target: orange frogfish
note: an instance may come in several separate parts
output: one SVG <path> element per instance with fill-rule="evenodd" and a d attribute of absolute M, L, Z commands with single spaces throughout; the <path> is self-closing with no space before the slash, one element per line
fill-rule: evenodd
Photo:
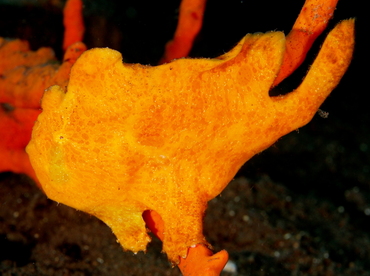
<path fill-rule="evenodd" d="M 270 97 L 269 92 L 281 67 L 285 51 L 286 40 L 283 33 L 248 34 L 229 52 L 217 58 L 209 59 L 179 59 L 163 65 L 153 67 L 136 64 L 124 64 L 120 53 L 110 49 L 94 49 L 84 52 L 72 67 L 68 87 L 53 86 L 46 91 L 42 99 L 42 111 L 34 127 L 31 140 L 27 148 L 31 163 L 42 186 L 49 198 L 94 215 L 110 226 L 124 249 L 136 252 L 145 249 L 150 240 L 142 215 L 145 210 L 155 210 L 163 219 L 163 248 L 172 262 L 178 263 L 180 257 L 186 257 L 188 248 L 197 244 L 207 244 L 202 232 L 202 219 L 208 202 L 220 193 L 246 161 L 271 145 L 282 136 L 308 123 L 324 100 L 336 86 L 350 63 L 354 42 L 354 20 L 345 20 L 337 25 L 328 35 L 317 57 L 300 86 L 292 92 L 283 96 Z"/>

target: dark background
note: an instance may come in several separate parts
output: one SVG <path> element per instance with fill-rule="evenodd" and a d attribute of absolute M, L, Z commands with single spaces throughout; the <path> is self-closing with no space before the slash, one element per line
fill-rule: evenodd
<path fill-rule="evenodd" d="M 308 125 L 280 139 L 274 146 L 253 158 L 241 169 L 236 178 L 221 195 L 211 202 L 205 220 L 205 235 L 217 251 L 226 248 L 237 268 L 237 275 L 370 275 L 370 148 L 368 95 L 370 91 L 367 84 L 369 72 L 368 35 L 369 17 L 364 1 L 339 0 L 335 14 L 324 34 L 317 40 L 305 62 L 294 74 L 277 87 L 277 93 L 286 93 L 297 87 L 307 71 L 328 31 L 341 20 L 356 17 L 356 47 L 351 65 L 341 82 L 320 108 L 330 114 L 326 120 L 317 115 Z M 164 255 L 160 253 L 160 242 L 155 240 L 149 247 L 148 253 L 135 255 L 122 251 L 108 227 L 94 218 L 47 199 L 27 177 L 3 172 L 0 177 L 0 274 L 7 275 L 180 275 L 177 269 L 171 269 Z M 121 51 L 126 62 L 155 65 L 163 53 L 164 45 L 172 36 L 176 27 L 179 1 L 131 1 L 85 0 L 84 15 L 87 29 L 85 39 L 87 47 L 108 47 Z M 190 56 L 195 57 L 215 57 L 229 50 L 247 33 L 277 30 L 288 33 L 305 1 L 290 0 L 280 1 L 266 0 L 256 1 L 208 0 L 203 25 Z M 0 36 L 27 39 L 33 50 L 43 46 L 52 47 L 60 60 L 63 28 L 61 13 L 64 1 L 56 0 L 0 0 Z"/>

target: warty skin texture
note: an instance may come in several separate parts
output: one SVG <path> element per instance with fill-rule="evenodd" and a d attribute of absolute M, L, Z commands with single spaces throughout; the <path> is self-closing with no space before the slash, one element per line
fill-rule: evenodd
<path fill-rule="evenodd" d="M 47 90 L 42 100 L 43 111 L 36 122 L 27 151 L 38 178 L 46 194 L 54 200 L 95 215 L 110 226 L 124 248 L 134 251 L 145 250 L 149 238 L 142 215 L 144 210 L 155 210 L 164 221 L 163 248 L 172 262 L 177 263 L 179 256 L 185 256 L 189 247 L 196 244 L 207 244 L 202 232 L 202 218 L 208 202 L 222 191 L 242 165 L 254 155 L 267 148 L 282 136 L 308 123 L 324 100 L 336 86 L 349 65 L 353 49 L 353 19 L 339 23 L 326 39 L 318 56 L 300 86 L 286 96 L 270 97 L 269 92 L 280 69 L 285 49 L 285 36 L 280 32 L 246 35 L 235 48 L 217 59 L 180 59 L 164 65 L 153 67 L 134 64 L 123 64 L 121 54 L 111 49 L 94 49 L 84 52 L 72 68 L 67 91 L 56 85 Z"/>

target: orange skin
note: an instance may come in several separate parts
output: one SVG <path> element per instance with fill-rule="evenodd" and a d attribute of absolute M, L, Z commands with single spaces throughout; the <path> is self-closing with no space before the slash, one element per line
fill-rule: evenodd
<path fill-rule="evenodd" d="M 298 67 L 304 58 L 313 41 L 325 27 L 328 20 L 331 16 L 337 1 L 328 1 L 321 5 L 319 0 L 307 0 L 292 30 L 288 36 L 286 42 L 286 51 L 284 57 L 278 76 L 275 80 L 273 85 L 276 85 Z M 184 0 L 181 6 L 179 24 L 171 47 L 166 47 L 166 52 L 165 56 L 170 56 L 170 53 L 180 53 L 161 62 L 167 62 L 172 59 L 186 56 L 190 50 L 194 39 L 201 27 L 205 1 L 188 1 Z M 227 261 L 227 251 L 222 251 L 212 256 L 212 253 L 205 245 L 199 244 L 194 247 L 189 247 L 186 258 L 179 258 L 179 268 L 184 275 L 218 275 Z M 83 27 L 81 12 L 81 2 L 78 0 L 69 0 L 65 9 L 65 25 L 67 29 L 65 35 L 65 41 L 69 40 L 73 42 L 82 39 Z M 165 238 L 163 234 L 164 224 L 160 215 L 154 211 L 144 212 L 144 219 L 148 228 L 163 240 Z M 63 82 L 67 84 L 70 67 L 78 56 L 84 51 L 84 47 L 76 49 L 76 55 L 70 58 L 63 75 L 61 84 L 56 80 L 59 78 L 55 78 L 50 82 L 64 86 Z M 21 105 L 36 99 L 33 104 L 40 99 L 40 96 L 29 97 L 25 93 L 12 94 L 7 96 L 7 102 L 11 102 L 12 99 L 21 104 Z M 28 163 L 23 161 L 10 170 L 17 172 L 25 172 L 35 179 L 32 169 L 22 169 L 22 164 Z M 26 127 L 20 126 L 18 133 L 24 132 L 29 134 L 32 123 L 28 123 Z M 197 16 L 190 16 L 186 17 L 185 9 L 195 12 Z M 20 144 L 22 148 L 29 139 L 27 135 L 23 135 L 24 137 Z M 29 122 L 33 122 L 39 111 L 33 115 L 21 116 L 30 118 Z M 335 82 L 339 81 L 341 75 L 336 73 Z M 72 15 L 73 9 L 76 13 L 67 19 L 66 13 Z M 350 41 L 352 36 L 348 34 L 344 37 Z M 4 117 L 4 121 L 0 116 L 0 122 L 6 122 L 8 117 Z M 347 29 L 351 29 L 351 24 L 345 23 Z M 11 138 L 6 140 L 4 144 L 10 143 Z M 68 3 L 70 3 L 69 7 L 74 6 L 78 9 L 68 8 Z M 228 59 L 228 53 L 221 58 Z M 184 36 L 180 34 L 186 34 L 187 31 L 190 34 Z M 331 12 L 326 12 L 327 6 Z M 350 48 L 350 42 L 345 44 Z M 0 115 L 5 115 L 5 109 Z M 4 123 L 5 126 L 9 127 L 8 123 Z M 194 21 L 191 17 L 199 19 Z M 319 18 L 319 20 L 311 20 L 314 18 Z M 200 6 L 193 5 L 197 2 Z M 14 136 L 8 134 L 8 138 Z M 4 142 L 0 141 L 0 145 Z M 174 263 L 178 263 L 175 259 Z M 13 127 L 16 129 L 17 125 Z"/>

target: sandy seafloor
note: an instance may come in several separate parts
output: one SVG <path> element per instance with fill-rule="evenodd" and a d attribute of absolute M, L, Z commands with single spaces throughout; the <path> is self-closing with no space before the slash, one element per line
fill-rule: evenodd
<path fill-rule="evenodd" d="M 365 26 L 369 26 L 369 18 L 361 1 L 339 0 L 337 11 L 328 28 L 345 18 L 356 17 L 356 49 L 351 66 L 339 85 L 320 108 L 330 114 L 326 119 L 316 115 L 308 125 L 280 139 L 275 145 L 247 162 L 221 195 L 210 202 L 205 219 L 205 235 L 216 251 L 227 249 L 235 271 L 223 272 L 223 275 L 370 275 L 370 148 L 368 96 L 369 57 Z M 178 268 L 171 268 L 165 255 L 161 253 L 161 243 L 154 238 L 146 253 L 135 254 L 123 251 L 109 228 L 96 218 L 48 199 L 26 176 L 3 172 L 0 176 L 0 275 L 180 275 Z M 161 55 L 164 43 L 172 36 L 176 23 L 176 9 L 178 1 L 91 1 L 85 1 L 87 32 L 85 40 L 89 48 L 107 46 L 122 51 L 125 61 L 155 64 Z M 214 57 L 228 50 L 246 33 L 273 30 L 289 31 L 304 1 L 216 1 L 208 0 L 204 26 L 195 44 L 192 56 Z M 33 49 L 43 46 L 53 47 L 60 58 L 62 33 L 60 1 L 0 0 L 0 37 L 18 37 L 29 40 Z M 277 88 L 278 94 L 290 91 L 298 85 L 319 48 L 322 36 L 308 56 L 306 64 Z"/>

